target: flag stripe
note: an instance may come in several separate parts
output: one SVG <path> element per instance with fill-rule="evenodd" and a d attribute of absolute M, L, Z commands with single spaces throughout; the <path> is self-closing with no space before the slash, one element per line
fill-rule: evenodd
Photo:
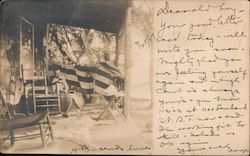
<path fill-rule="evenodd" d="M 94 89 L 85 89 L 87 94 L 93 94 L 94 93 Z M 84 89 L 84 88 L 83 87 L 83 89 Z"/>
<path fill-rule="evenodd" d="M 74 81 L 68 80 L 66 78 L 66 82 L 67 82 L 69 86 L 73 86 L 80 87 L 80 83 L 78 81 Z"/>
<path fill-rule="evenodd" d="M 113 84 L 114 80 L 114 74 L 115 76 L 121 73 L 108 64 L 106 63 L 102 63 L 98 65 L 100 66 L 94 67 L 89 67 L 77 65 L 74 67 L 62 67 L 58 65 L 54 64 L 49 66 L 49 67 L 50 72 L 51 70 L 60 69 L 62 73 L 64 73 L 67 82 L 69 86 L 73 86 L 81 88 L 86 90 L 87 94 L 92 94 L 94 91 L 101 94 L 107 94 L 106 90 L 109 86 Z"/>
<path fill-rule="evenodd" d="M 107 95 L 107 92 L 105 91 L 106 90 L 98 86 L 95 86 L 94 89 L 95 92 L 103 95 Z"/>
<path fill-rule="evenodd" d="M 90 72 L 94 70 L 94 67 L 89 67 L 77 65 L 76 64 L 75 69 L 76 69 L 80 71 L 86 72 Z"/>
<path fill-rule="evenodd" d="M 67 74 L 63 74 L 65 75 L 65 79 L 68 80 L 74 81 L 78 82 L 78 79 L 76 75 Z"/>
<path fill-rule="evenodd" d="M 104 89 L 108 88 L 109 86 L 109 85 L 98 80 L 95 80 L 95 85 Z"/>
<path fill-rule="evenodd" d="M 93 81 L 93 77 L 84 77 L 77 75 L 78 80 L 84 82 L 92 83 Z"/>
<path fill-rule="evenodd" d="M 112 81 L 109 79 L 103 76 L 99 75 L 95 75 L 94 78 L 95 76 L 95 80 L 97 80 L 109 85 L 111 85 L 113 81 Z"/>
<path fill-rule="evenodd" d="M 85 77 L 89 76 L 89 72 L 81 71 L 77 69 L 76 70 L 76 74 L 79 76 Z"/>
<path fill-rule="evenodd" d="M 90 83 L 80 82 L 80 87 L 84 89 L 93 89 L 93 83 Z"/>
<path fill-rule="evenodd" d="M 62 72 L 67 74 L 76 75 L 76 73 L 74 69 L 66 68 L 61 68 L 61 70 Z"/>
<path fill-rule="evenodd" d="M 108 63 L 106 62 L 101 62 L 100 65 L 103 66 L 104 69 L 106 69 L 111 72 L 117 74 L 115 75 L 120 75 L 120 71 Z"/>
<path fill-rule="evenodd" d="M 98 69 L 97 69 L 95 73 L 99 75 L 101 75 L 111 80 L 113 80 L 113 77 L 108 73 L 102 70 Z"/>

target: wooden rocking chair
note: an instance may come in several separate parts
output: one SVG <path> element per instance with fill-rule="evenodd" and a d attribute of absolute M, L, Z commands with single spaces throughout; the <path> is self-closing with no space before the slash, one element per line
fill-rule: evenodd
<path fill-rule="evenodd" d="M 50 137 L 53 143 L 53 132 L 50 120 L 50 117 L 49 112 L 45 112 L 40 114 L 31 115 L 18 117 L 12 116 L 5 101 L 5 97 L 1 89 L 0 90 L 0 94 L 1 114 L 6 114 L 4 115 L 8 117 L 3 120 L 0 120 L 0 132 L 7 132 L 8 135 L 2 138 L 0 135 L 0 147 L 1 149 L 5 141 L 10 140 L 10 147 L 14 145 L 15 141 L 34 138 L 41 137 L 42 142 L 43 146 L 47 146 L 47 141 L 48 141 Z M 38 127 L 36 128 L 40 129 L 40 133 L 38 134 L 31 134 L 29 135 L 25 134 L 21 136 L 15 136 L 15 130 L 23 128 L 33 127 Z"/>

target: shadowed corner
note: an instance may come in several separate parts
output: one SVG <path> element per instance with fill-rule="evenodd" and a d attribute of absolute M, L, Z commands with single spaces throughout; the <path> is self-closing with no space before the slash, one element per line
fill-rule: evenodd
<path fill-rule="evenodd" d="M 0 0 L 0 7 L 2 7 L 2 5 L 5 5 L 3 4 L 9 0 Z"/>

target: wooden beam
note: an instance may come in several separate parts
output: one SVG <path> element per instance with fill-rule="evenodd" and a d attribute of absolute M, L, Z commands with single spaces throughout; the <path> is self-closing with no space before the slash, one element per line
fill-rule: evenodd
<path fill-rule="evenodd" d="M 117 66 L 118 66 L 119 58 L 120 53 L 119 48 L 119 32 L 117 32 L 116 35 L 116 46 L 115 44 L 116 48 L 115 53 L 116 51 L 116 53 L 114 65 Z"/>
<path fill-rule="evenodd" d="M 132 59 L 131 52 L 131 47 L 132 49 L 131 40 L 131 21 L 131 8 L 127 10 L 127 15 L 125 25 L 125 95 L 124 110 L 124 114 L 126 118 L 129 118 L 130 116 L 130 112 L 131 94 L 131 82 L 130 82 L 132 78 L 131 77 L 131 64 L 132 62 L 131 57 Z"/>

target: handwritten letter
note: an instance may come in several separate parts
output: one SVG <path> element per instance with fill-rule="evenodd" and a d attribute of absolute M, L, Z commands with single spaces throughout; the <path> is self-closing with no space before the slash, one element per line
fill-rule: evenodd
<path fill-rule="evenodd" d="M 182 155 L 199 154 L 208 154 L 247 155 L 249 151 L 249 58 L 249 5 L 247 1 L 157 1 L 154 13 L 155 27 L 155 33 L 145 39 L 149 42 L 154 42 L 154 103 L 154 122 L 155 126 L 154 145 L 155 153 L 162 154 L 178 154 Z"/>

